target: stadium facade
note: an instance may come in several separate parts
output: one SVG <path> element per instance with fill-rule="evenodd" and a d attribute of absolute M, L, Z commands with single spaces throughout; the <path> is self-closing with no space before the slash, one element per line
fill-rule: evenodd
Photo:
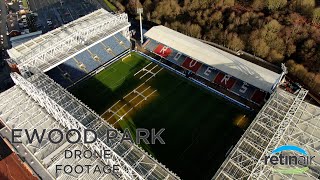
<path fill-rule="evenodd" d="M 106 130 L 111 129 L 116 130 L 92 110 L 76 98 L 65 89 L 98 71 L 105 66 L 119 59 L 130 51 L 129 24 L 127 14 L 113 14 L 101 9 L 50 32 L 9 50 L 11 64 L 17 66 L 21 74 L 12 72 L 11 76 L 16 85 L 8 90 L 0 94 L 0 119 L 6 126 L 0 130 L 0 135 L 13 146 L 17 154 L 28 163 L 34 173 L 43 179 L 180 179 L 177 175 L 169 170 L 135 144 L 128 142 L 115 141 L 106 142 Z M 153 59 L 162 64 L 170 62 L 170 66 L 184 71 L 186 77 L 191 77 L 194 81 L 198 81 L 197 77 L 204 79 L 201 83 L 205 86 L 211 83 L 223 88 L 253 103 L 263 106 L 261 110 L 215 175 L 212 179 L 318 179 L 320 174 L 319 164 L 320 158 L 315 158 L 306 173 L 297 175 L 273 173 L 277 167 L 264 163 L 264 157 L 270 154 L 275 147 L 289 144 L 299 146 L 305 149 L 309 154 L 317 156 L 319 152 L 320 136 L 319 132 L 320 108 L 303 101 L 308 91 L 302 89 L 295 95 L 287 92 L 277 87 L 283 76 L 246 61 L 238 57 L 207 45 L 197 40 L 161 26 L 157 26 L 148 31 L 145 35 L 148 39 L 143 47 L 161 58 Z M 81 143 L 71 144 L 65 140 L 53 145 L 46 138 L 44 143 L 28 143 L 26 135 L 22 135 L 20 144 L 10 142 L 13 128 L 35 130 L 59 128 L 63 133 L 73 128 L 82 131 L 86 129 L 94 129 L 98 135 L 98 143 L 90 144 Z M 99 174 L 89 173 L 56 173 L 56 164 L 66 165 L 70 164 L 85 165 L 109 165 L 120 164 L 120 174 L 106 173 Z M 96 150 L 107 149 L 111 151 L 111 159 L 106 159 L 102 157 L 80 159 L 72 158 L 66 160 L 62 153 L 67 149 L 72 150 Z M 286 152 L 290 154 L 295 152 Z"/>

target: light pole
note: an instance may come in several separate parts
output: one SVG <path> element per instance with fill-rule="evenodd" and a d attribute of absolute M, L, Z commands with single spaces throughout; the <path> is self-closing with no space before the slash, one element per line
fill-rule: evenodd
<path fill-rule="evenodd" d="M 141 15 L 143 12 L 143 8 L 137 8 L 137 13 L 139 14 L 140 22 L 140 36 L 141 40 L 140 38 L 141 46 L 143 43 L 143 39 L 142 24 L 142 15 Z"/>

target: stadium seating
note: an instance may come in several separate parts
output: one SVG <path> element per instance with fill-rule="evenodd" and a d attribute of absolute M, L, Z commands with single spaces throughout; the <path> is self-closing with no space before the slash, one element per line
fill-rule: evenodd
<path fill-rule="evenodd" d="M 107 39 L 102 42 L 105 46 L 110 47 L 115 55 L 116 56 L 120 54 L 127 49 L 118 43 L 120 42 L 116 42 L 118 41 L 113 37 L 111 37 Z"/>
<path fill-rule="evenodd" d="M 131 44 L 130 45 L 130 41 L 127 40 L 122 34 L 118 33 L 116 34 L 115 35 L 115 36 L 118 40 L 123 42 L 123 44 L 126 48 L 130 48 Z"/>
<path fill-rule="evenodd" d="M 113 55 L 109 53 L 106 51 L 104 46 L 100 43 L 88 49 L 94 54 L 97 55 L 102 63 L 105 63 L 109 61 L 113 58 Z"/>
<path fill-rule="evenodd" d="M 238 79 L 231 89 L 231 91 L 232 91 L 241 96 L 247 99 L 250 99 L 253 94 L 255 90 L 255 89 L 256 88 L 251 85 L 243 82 L 239 80 Z"/>
<path fill-rule="evenodd" d="M 153 50 L 160 44 L 155 41 L 151 39 L 149 39 L 146 43 L 145 48 L 148 50 L 153 52 Z"/>
<path fill-rule="evenodd" d="M 180 66 L 181 65 L 182 65 L 185 60 L 187 56 L 183 55 L 185 54 L 180 53 L 177 51 L 173 49 L 173 51 L 167 58 L 167 59 L 175 64 Z"/>
<path fill-rule="evenodd" d="M 70 59 L 63 63 L 64 64 L 59 65 L 61 69 L 65 72 L 66 72 L 70 75 L 70 79 L 74 82 L 80 79 L 84 76 L 85 76 L 86 72 L 84 70 L 80 69 L 79 65 L 72 59 Z"/>
<path fill-rule="evenodd" d="M 218 85 L 248 100 L 257 104 L 262 105 L 265 99 L 267 93 L 253 86 L 227 74 L 217 69 L 211 67 L 205 64 L 200 63 L 170 47 L 168 47 L 149 38 L 144 45 L 145 49 L 156 54 L 177 65 L 187 70 L 194 72 L 198 76 L 202 77 L 208 81 L 208 83 L 213 83 Z"/>
<path fill-rule="evenodd" d="M 199 69 L 196 74 L 201 77 L 211 82 L 214 80 L 219 72 L 220 71 L 216 69 L 209 66 L 205 64 L 203 64 Z"/>
<path fill-rule="evenodd" d="M 266 96 L 266 93 L 263 91 L 259 89 L 256 89 L 252 97 L 251 96 L 251 100 L 259 104 L 261 104 L 264 100 Z"/>
<path fill-rule="evenodd" d="M 60 65 L 59 64 L 60 71 L 57 67 L 47 72 L 47 76 L 48 75 L 62 86 L 67 87 L 71 85 L 99 67 L 101 65 L 111 60 L 131 47 L 130 41 L 125 38 L 121 33 L 119 33 L 111 37 L 110 37 L 102 42 L 95 45 L 87 50 L 82 52 L 74 57 L 69 59 Z M 111 48 L 111 53 L 107 52 L 106 47 Z M 94 55 L 98 57 L 98 59 L 94 59 Z M 121 45 L 120 42 L 124 42 Z M 81 64 L 83 65 L 81 68 Z"/>
<path fill-rule="evenodd" d="M 67 86 L 71 85 L 72 82 L 63 76 L 62 72 L 57 68 L 55 68 L 51 69 L 51 70 L 47 72 L 47 75 L 53 79 L 54 81 L 58 82 L 61 86 L 65 87 L 69 87 Z"/>
<path fill-rule="evenodd" d="M 90 53 L 87 51 L 85 51 L 75 56 L 75 59 L 81 62 L 86 66 L 86 70 L 88 71 L 92 71 L 97 68 L 100 64 L 98 61 L 94 60 Z"/>

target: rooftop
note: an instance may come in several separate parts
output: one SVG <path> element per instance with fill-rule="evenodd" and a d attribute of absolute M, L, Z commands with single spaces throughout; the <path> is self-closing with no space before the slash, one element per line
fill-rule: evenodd
<path fill-rule="evenodd" d="M 99 9 L 99 10 L 80 18 L 56 29 L 19 45 L 8 50 L 10 57 L 17 63 L 19 68 L 28 67 L 37 67 L 43 71 L 47 71 L 64 62 L 71 56 L 79 53 L 108 37 L 122 30 L 124 30 L 130 26 L 127 15 L 125 14 L 112 14 L 103 9 Z"/>
<path fill-rule="evenodd" d="M 183 34 L 163 26 L 155 26 L 145 33 L 145 36 L 161 43 L 178 51 L 183 53 L 188 56 L 200 62 L 208 65 L 212 67 L 220 70 L 230 75 L 248 83 L 268 92 L 271 92 L 273 86 L 277 81 L 281 75 L 250 62 L 236 56 L 214 47 L 204 43 L 196 39 Z"/>

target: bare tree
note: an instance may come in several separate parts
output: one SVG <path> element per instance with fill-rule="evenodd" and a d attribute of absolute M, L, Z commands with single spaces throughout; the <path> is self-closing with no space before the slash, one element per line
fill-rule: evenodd
<path fill-rule="evenodd" d="M 268 9 L 272 11 L 275 11 L 285 7 L 287 4 L 287 0 L 268 0 L 266 1 Z"/>

